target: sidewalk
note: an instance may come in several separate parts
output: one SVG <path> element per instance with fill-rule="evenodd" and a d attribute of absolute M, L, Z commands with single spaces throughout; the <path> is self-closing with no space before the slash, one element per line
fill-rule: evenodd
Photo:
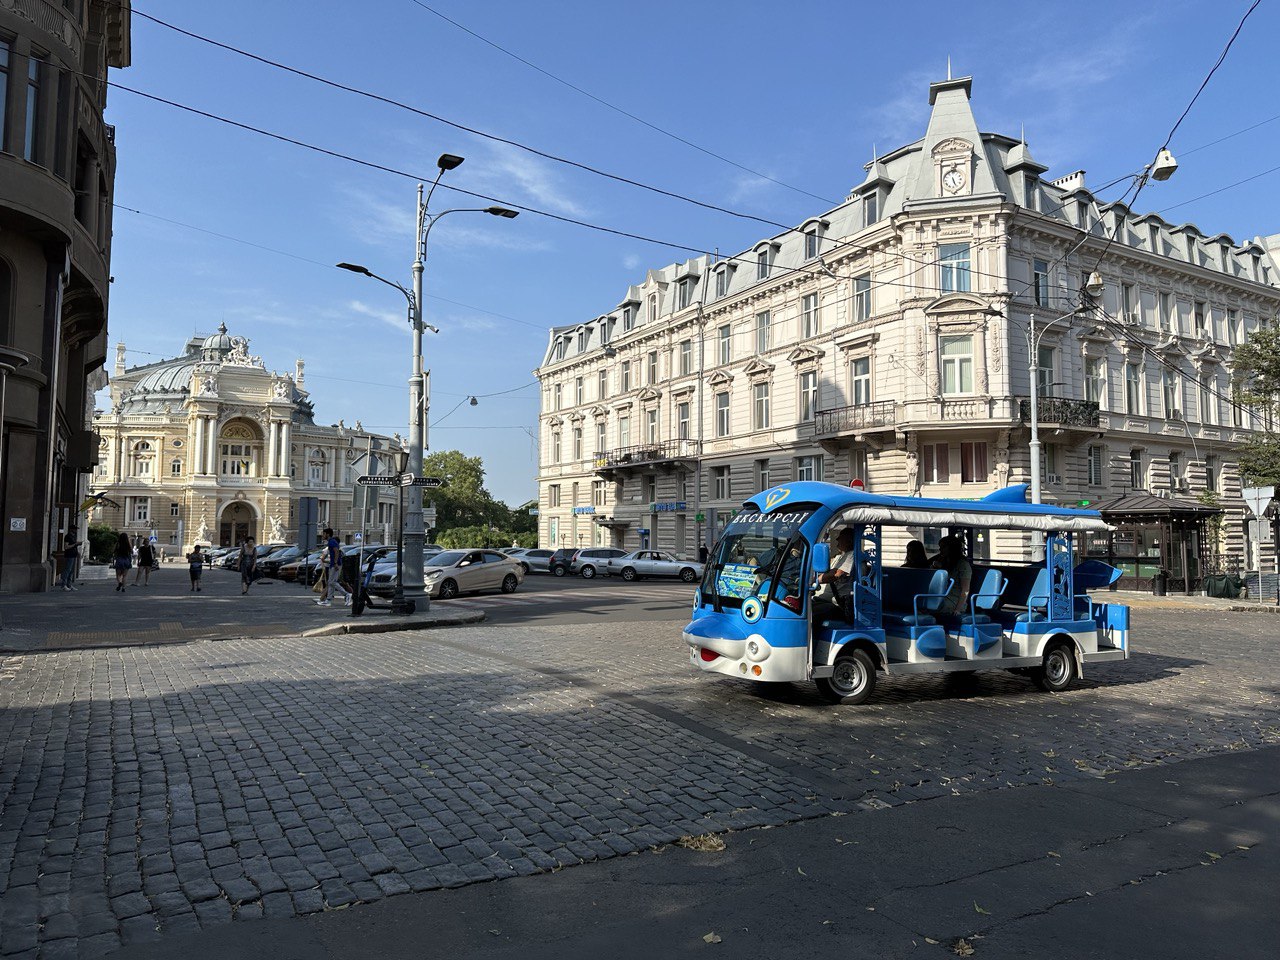
<path fill-rule="evenodd" d="M 1236 599 L 1218 598 L 1201 595 L 1170 594 L 1160 597 L 1145 592 L 1127 591 L 1101 591 L 1090 595 L 1097 602 L 1113 602 L 1127 605 L 1135 609 L 1148 608 L 1210 610 L 1224 612 L 1278 614 L 1280 610 L 1272 600 L 1259 600 L 1253 597 Z"/>
<path fill-rule="evenodd" d="M 350 616 L 350 608 L 337 601 L 328 609 L 315 604 L 316 595 L 302 585 L 260 579 L 243 597 L 238 572 L 206 568 L 201 582 L 202 592 L 191 592 L 187 565 L 174 563 L 152 572 L 149 586 L 135 585 L 132 570 L 124 593 L 116 592 L 114 573 L 105 566 L 86 566 L 74 593 L 56 589 L 45 593 L 0 596 L 0 652 L 21 652 L 182 642 L 243 637 L 309 636 L 351 632 L 382 632 L 482 622 L 482 611 L 450 609 L 448 605 L 432 603 L 429 612 L 392 618 L 384 602 L 356 617 Z"/>
<path fill-rule="evenodd" d="M 111 953 L 112 960 L 277 960 L 299 956 L 315 960 L 388 960 L 467 957 L 560 960 L 565 957 L 653 958 L 697 955 L 742 958 L 886 957 L 1056 958 L 1143 957 L 1177 960 L 1229 955 L 1237 960 L 1274 957 L 1280 920 L 1270 901 L 1280 862 L 1275 826 L 1280 813 L 1280 748 L 1266 748 L 1114 774 L 1103 778 L 937 799 L 783 826 L 723 834 L 723 852 L 700 852 L 670 847 L 545 874 L 410 895 L 300 918 L 236 923 Z"/>

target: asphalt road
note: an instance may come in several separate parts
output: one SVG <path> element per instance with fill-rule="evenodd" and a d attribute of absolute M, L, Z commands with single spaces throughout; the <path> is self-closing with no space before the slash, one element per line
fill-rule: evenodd
<path fill-rule="evenodd" d="M 483 610 L 489 623 L 500 624 L 525 623 L 544 625 L 555 624 L 578 624 L 686 619 L 691 612 L 693 594 L 696 587 L 673 579 L 657 579 L 629 582 L 613 577 L 599 577 L 589 580 L 576 576 L 556 577 L 545 574 L 529 574 L 514 594 L 474 594 L 439 603 L 442 608 L 464 607 Z"/>

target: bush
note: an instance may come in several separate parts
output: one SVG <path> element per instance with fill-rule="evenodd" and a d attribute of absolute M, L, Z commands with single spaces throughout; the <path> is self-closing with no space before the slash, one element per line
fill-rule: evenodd
<path fill-rule="evenodd" d="M 102 524 L 91 524 L 88 529 L 88 557 L 97 561 L 106 562 L 112 559 L 118 535 L 116 531 L 109 526 Z"/>

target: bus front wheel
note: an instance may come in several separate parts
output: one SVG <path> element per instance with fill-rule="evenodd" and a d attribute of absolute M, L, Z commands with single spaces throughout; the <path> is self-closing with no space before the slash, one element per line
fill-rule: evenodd
<path fill-rule="evenodd" d="M 1078 677 L 1078 669 L 1073 647 L 1067 643 L 1057 643 L 1045 653 L 1042 666 L 1030 669 L 1031 680 L 1042 690 L 1055 693 L 1064 691 L 1070 687 Z"/>
<path fill-rule="evenodd" d="M 863 649 L 856 649 L 838 655 L 834 665 L 832 676 L 815 680 L 819 691 L 828 701 L 838 704 L 860 704 L 869 699 L 874 690 L 876 678 L 875 667 L 870 655 Z"/>

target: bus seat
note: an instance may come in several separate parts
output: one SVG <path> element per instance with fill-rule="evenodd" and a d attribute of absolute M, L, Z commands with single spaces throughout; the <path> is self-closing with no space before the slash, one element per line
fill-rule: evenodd
<path fill-rule="evenodd" d="M 968 599 L 970 612 L 960 618 L 960 623 L 989 623 L 992 619 L 992 615 L 998 607 L 1008 585 L 999 568 L 983 566 L 974 566 L 970 594 Z"/>

